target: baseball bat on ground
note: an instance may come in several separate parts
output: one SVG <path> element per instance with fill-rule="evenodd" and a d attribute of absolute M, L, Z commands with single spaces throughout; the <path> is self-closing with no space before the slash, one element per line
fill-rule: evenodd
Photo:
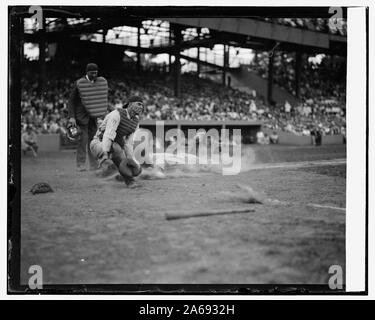
<path fill-rule="evenodd" d="M 195 217 L 210 216 L 215 215 L 232 214 L 239 213 L 254 212 L 255 210 L 256 209 L 246 208 L 236 208 L 238 209 L 234 209 L 230 210 L 228 209 L 216 210 L 200 211 L 196 211 L 166 212 L 165 216 L 167 220 L 171 220 L 189 218 Z"/>

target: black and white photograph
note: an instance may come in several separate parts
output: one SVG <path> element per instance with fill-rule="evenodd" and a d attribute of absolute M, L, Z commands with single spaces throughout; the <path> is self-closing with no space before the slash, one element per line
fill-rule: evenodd
<path fill-rule="evenodd" d="M 78 3 L 74 6 L 54 5 L 8 6 L 8 55 L 8 151 L 8 291 L 68 293 L 72 292 L 142 293 L 263 294 L 331 294 L 347 292 L 348 270 L 352 261 L 363 266 L 363 286 L 355 292 L 364 292 L 365 256 L 365 186 L 366 163 L 351 162 L 363 190 L 348 182 L 349 143 L 361 145 L 362 151 L 351 153 L 366 156 L 366 126 L 349 129 L 353 111 L 366 116 L 366 81 L 361 102 L 349 96 L 348 84 L 355 71 L 349 71 L 350 24 L 348 19 L 351 9 L 347 7 L 267 7 L 163 6 L 83 6 Z M 360 246 L 349 245 L 349 204 L 353 210 L 356 199 L 363 204 L 355 209 L 361 232 L 355 233 Z M 363 198 L 348 198 L 348 188 L 362 193 Z M 358 259 L 349 260 L 348 251 L 358 254 Z M 353 143 L 354 130 L 362 137 Z"/>

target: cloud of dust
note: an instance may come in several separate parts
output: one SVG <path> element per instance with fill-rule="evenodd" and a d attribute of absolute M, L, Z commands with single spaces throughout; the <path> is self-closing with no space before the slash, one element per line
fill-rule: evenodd
<path fill-rule="evenodd" d="M 209 158 L 206 164 L 205 162 L 200 160 L 198 153 L 198 156 L 191 153 L 174 154 L 166 152 L 162 153 L 156 153 L 150 154 L 154 159 L 152 167 L 144 168 L 140 176 L 140 179 L 151 180 L 170 178 L 189 177 L 198 177 L 204 174 L 222 174 L 224 168 L 226 168 L 236 162 L 240 164 L 240 168 L 239 173 L 248 171 L 252 168 L 255 162 L 255 151 L 251 148 L 247 147 L 241 149 L 240 159 L 234 158 L 231 163 L 227 163 L 220 158 L 220 163 L 212 163 Z M 233 153 L 233 157 L 239 156 Z"/>
<path fill-rule="evenodd" d="M 288 205 L 289 203 L 287 202 L 269 198 L 264 191 L 259 190 L 259 191 L 254 190 L 253 188 L 247 185 L 239 184 L 236 185 L 237 191 L 227 191 L 221 192 L 222 197 L 223 195 L 224 200 L 237 202 L 248 203 L 258 204 L 277 205 Z"/>
<path fill-rule="evenodd" d="M 241 129 L 233 129 L 231 135 L 229 129 L 221 129 L 221 135 L 217 129 L 211 129 L 207 131 L 200 129 L 196 132 L 195 128 L 192 133 L 188 133 L 187 140 L 183 131 L 179 129 L 168 130 L 165 136 L 166 143 L 157 135 L 154 140 L 152 133 L 147 130 L 142 129 L 137 131 L 136 139 L 139 143 L 135 146 L 134 151 L 135 156 L 139 163 L 151 165 L 162 169 L 168 171 L 171 167 L 178 166 L 180 170 L 173 170 L 173 173 L 180 171 L 180 175 L 193 174 L 207 172 L 215 173 L 220 171 L 224 175 L 236 175 L 243 171 L 247 171 L 254 161 L 255 157 L 252 149 L 247 147 L 242 151 L 243 144 L 241 144 Z M 145 176 L 150 177 L 160 175 L 154 170 L 149 170 Z"/>

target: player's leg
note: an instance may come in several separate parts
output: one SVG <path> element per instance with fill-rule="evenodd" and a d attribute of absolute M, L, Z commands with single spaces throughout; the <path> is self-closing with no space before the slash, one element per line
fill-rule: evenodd
<path fill-rule="evenodd" d="M 30 146 L 33 154 L 35 158 L 37 155 L 38 149 L 38 145 L 36 143 L 32 143 Z"/>
<path fill-rule="evenodd" d="M 86 151 L 88 143 L 88 125 L 79 124 L 79 127 L 81 131 L 81 134 L 79 139 L 77 143 L 77 152 L 76 156 L 77 168 L 80 171 L 85 171 L 86 169 L 85 164 L 86 166 Z"/>
<path fill-rule="evenodd" d="M 123 149 L 120 146 L 120 145 L 115 142 L 112 144 L 111 151 L 111 158 L 114 163 L 118 169 L 120 166 L 120 165 L 124 159 L 126 159 Z"/>
<path fill-rule="evenodd" d="M 126 158 L 123 150 L 117 143 L 113 143 L 112 148 L 112 159 L 114 163 L 117 167 L 122 178 L 128 186 L 130 186 L 134 184 L 134 177 L 140 174 L 141 173 L 141 169 L 140 165 L 130 159 Z"/>
<path fill-rule="evenodd" d="M 99 139 L 95 138 L 90 142 L 90 152 L 95 159 L 98 160 L 103 152 L 101 142 Z"/>
<path fill-rule="evenodd" d="M 22 148 L 21 146 L 24 156 L 26 156 L 28 149 L 29 151 L 29 147 L 26 143 L 22 145 Z"/>
<path fill-rule="evenodd" d="M 100 169 L 97 173 L 97 176 L 105 177 L 111 174 L 112 174 L 115 169 L 112 160 L 108 159 L 103 161 L 102 157 L 104 153 L 102 146 L 102 142 L 97 138 L 95 138 L 91 141 L 90 146 L 90 151 L 92 156 L 98 164 L 99 162 L 100 164 Z"/>
<path fill-rule="evenodd" d="M 131 170 L 125 166 L 121 165 L 126 158 L 124 153 L 122 149 L 118 144 L 114 142 L 112 146 L 112 159 L 118 170 L 120 174 L 120 175 L 115 178 L 118 180 L 123 181 L 128 185 L 132 183 L 134 179 L 133 179 Z"/>
<path fill-rule="evenodd" d="M 30 150 L 31 150 L 34 157 L 37 157 L 37 153 L 32 145 L 31 147 L 30 145 Z"/>
<path fill-rule="evenodd" d="M 88 139 L 87 143 L 88 147 L 88 156 L 89 160 L 90 170 L 96 170 L 98 165 L 96 160 L 90 149 L 90 144 L 97 130 L 96 118 L 89 118 L 88 129 Z"/>
<path fill-rule="evenodd" d="M 36 153 L 38 153 L 38 146 L 35 142 L 34 145 L 35 146 L 33 146 Z"/>

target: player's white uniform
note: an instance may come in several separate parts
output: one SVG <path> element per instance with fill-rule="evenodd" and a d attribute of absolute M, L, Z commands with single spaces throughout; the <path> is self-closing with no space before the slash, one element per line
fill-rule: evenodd
<path fill-rule="evenodd" d="M 116 109 L 111 112 L 106 116 L 101 124 L 98 129 L 93 139 L 90 144 L 90 150 L 97 160 L 104 152 L 111 153 L 113 159 L 122 159 L 126 156 L 128 158 L 133 158 L 133 153 L 134 133 L 125 138 L 124 149 L 118 143 L 114 141 L 116 137 L 116 131 L 119 125 L 120 121 L 120 112 Z"/>

